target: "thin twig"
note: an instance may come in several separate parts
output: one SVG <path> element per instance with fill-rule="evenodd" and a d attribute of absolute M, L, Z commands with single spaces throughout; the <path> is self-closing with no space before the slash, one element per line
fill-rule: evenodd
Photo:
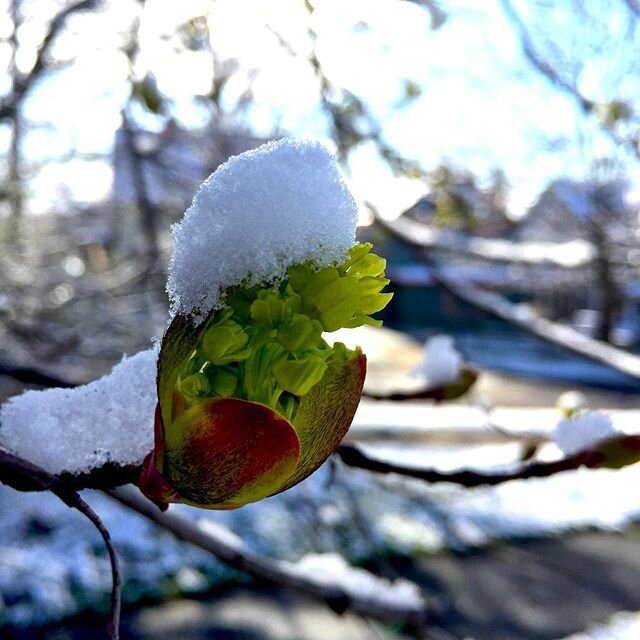
<path fill-rule="evenodd" d="M 460 471 L 446 472 L 431 468 L 424 468 L 409 466 L 382 460 L 370 456 L 357 446 L 349 444 L 343 444 L 338 447 L 336 453 L 345 465 L 381 474 L 395 474 L 425 481 L 432 484 L 446 482 L 460 485 L 469 488 L 484 486 L 493 486 L 520 479 L 540 478 L 547 477 L 566 471 L 577 469 L 582 466 L 591 467 L 597 466 L 604 456 L 596 451 L 586 451 L 552 462 L 536 462 L 524 465 L 514 471 L 488 473 L 465 469 Z"/>
<path fill-rule="evenodd" d="M 15 78 L 11 93 L 0 103 L 0 120 L 12 117 L 23 98 L 39 77 L 47 68 L 46 59 L 57 37 L 65 26 L 68 19 L 76 13 L 93 9 L 98 4 L 97 0 L 84 0 L 65 8 L 56 15 L 51 22 L 47 32 L 38 51 L 34 65 L 30 71 L 25 75 Z"/>
<path fill-rule="evenodd" d="M 108 637 L 112 640 L 119 640 L 122 583 L 117 556 L 108 531 L 97 514 L 93 510 L 80 496 L 77 492 L 61 479 L 27 460 L 0 449 L 0 482 L 19 491 L 50 491 L 71 508 L 76 509 L 91 521 L 102 537 L 109 556 L 112 576 L 111 605 L 110 618 L 107 627 Z"/>
<path fill-rule="evenodd" d="M 500 0 L 504 13 L 514 26 L 520 39 L 523 53 L 532 66 L 551 83 L 573 99 L 582 112 L 595 117 L 601 129 L 614 143 L 628 149 L 636 160 L 640 160 L 640 148 L 634 138 L 627 138 L 621 135 L 610 125 L 597 115 L 598 103 L 584 96 L 575 84 L 564 79 L 557 70 L 540 55 L 534 45 L 530 34 L 526 26 L 525 22 L 517 12 L 510 0 Z M 638 12 L 638 5 L 630 0 L 626 0 L 627 7 L 637 16 Z"/>
<path fill-rule="evenodd" d="M 378 223 L 387 229 L 395 236 L 417 247 L 456 256 L 478 259 L 488 262 L 514 264 L 525 267 L 537 267 L 541 265 L 548 265 L 561 269 L 581 269 L 593 262 L 595 250 L 591 242 L 579 239 L 567 241 L 553 242 L 518 241 L 502 238 L 487 238 L 464 232 L 436 228 L 432 225 L 419 222 L 405 215 L 401 215 L 392 221 L 382 218 L 373 203 L 367 202 L 368 207 L 374 215 Z"/>
<path fill-rule="evenodd" d="M 33 367 L 27 367 L 15 366 L 8 364 L 0 363 L 0 376 L 6 376 L 23 383 L 45 387 L 51 387 L 74 388 L 76 384 L 52 374 Z"/>
<path fill-rule="evenodd" d="M 121 111 L 122 123 L 121 128 L 124 135 L 124 144 L 128 157 L 130 171 L 134 189 L 136 204 L 140 218 L 140 224 L 141 230 L 146 240 L 149 257 L 153 265 L 157 260 L 159 255 L 158 240 L 158 224 L 159 212 L 153 202 L 149 190 L 144 168 L 145 164 L 145 158 L 138 148 L 136 138 L 136 133 L 125 109 Z"/>
<path fill-rule="evenodd" d="M 478 372 L 469 367 L 464 367 L 459 376 L 457 381 L 445 385 L 426 388 L 421 388 L 411 391 L 401 391 L 379 392 L 368 390 L 363 390 L 362 397 L 374 400 L 403 401 L 422 400 L 432 400 L 436 403 L 459 398 L 467 393 L 475 383 L 478 377 Z"/>
<path fill-rule="evenodd" d="M 109 532 L 98 515 L 93 510 L 77 493 L 77 501 L 73 506 L 87 517 L 94 525 L 102 537 L 109 556 L 112 576 L 112 586 L 110 602 L 110 620 L 107 626 L 107 632 L 109 637 L 113 640 L 119 640 L 119 634 L 121 607 L 122 581 L 118 559 Z"/>
<path fill-rule="evenodd" d="M 313 580 L 288 569 L 286 565 L 260 555 L 239 544 L 234 544 L 212 530 L 208 530 L 196 523 L 174 513 L 170 510 L 164 512 L 134 489 L 119 488 L 107 491 L 111 497 L 155 523 L 181 540 L 188 542 L 210 553 L 228 565 L 264 582 L 301 592 L 325 602 L 333 611 L 340 614 L 348 610 L 360 615 L 381 621 L 402 621 L 409 624 L 421 624 L 426 618 L 426 605 L 407 604 L 394 600 L 383 601 L 363 595 L 357 595 L 349 593 L 339 586 Z"/>

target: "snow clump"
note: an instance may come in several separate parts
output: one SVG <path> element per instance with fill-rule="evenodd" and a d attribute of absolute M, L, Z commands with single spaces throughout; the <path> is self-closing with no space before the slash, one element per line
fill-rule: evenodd
<path fill-rule="evenodd" d="M 565 455 L 571 455 L 590 448 L 600 442 L 621 434 L 619 430 L 614 428 L 610 417 L 602 412 L 594 411 L 587 411 L 571 418 L 560 420 L 556 426 L 553 435 L 554 442 Z"/>
<path fill-rule="evenodd" d="M 241 284 L 249 286 L 281 279 L 289 266 L 307 261 L 323 267 L 340 261 L 355 242 L 357 206 L 341 175 L 334 157 L 318 142 L 282 139 L 234 157 L 221 166 L 203 183 L 181 222 L 172 227 L 174 245 L 167 286 L 173 314 L 192 315 L 197 322 L 203 320 L 212 309 L 222 307 L 224 290 Z"/>
<path fill-rule="evenodd" d="M 419 588 L 416 584 L 405 579 L 397 579 L 393 581 L 375 575 L 363 569 L 353 567 L 340 554 L 334 553 L 317 554 L 311 553 L 304 556 L 295 563 L 285 561 L 281 563 L 292 573 L 321 585 L 330 586 L 336 586 L 352 597 L 370 600 L 382 606 L 394 606 L 413 607 L 419 610 L 424 606 L 424 600 Z"/>
<path fill-rule="evenodd" d="M 153 423 L 156 400 L 156 371 L 157 349 L 150 349 L 124 359 L 112 369 L 111 373 L 91 383 L 73 389 L 57 388 L 37 391 L 31 390 L 10 399 L 0 407 L 0 448 L 31 461 L 53 474 L 64 472 L 83 473 L 109 462 L 116 462 L 122 465 L 140 464 L 145 456 L 153 447 Z"/>
<path fill-rule="evenodd" d="M 463 361 L 462 355 L 455 347 L 453 338 L 446 335 L 436 335 L 427 340 L 424 347 L 422 362 L 413 370 L 414 375 L 424 378 L 427 388 L 435 388 L 456 382 L 459 379 Z"/>

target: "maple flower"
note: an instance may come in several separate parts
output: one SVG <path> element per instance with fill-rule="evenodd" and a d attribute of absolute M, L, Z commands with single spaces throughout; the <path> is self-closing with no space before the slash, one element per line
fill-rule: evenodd
<path fill-rule="evenodd" d="M 281 280 L 263 285 L 234 287 L 224 293 L 224 308 L 211 310 L 206 321 L 195 327 L 191 317 L 177 314 L 163 337 L 158 366 L 158 404 L 155 423 L 155 447 L 144 463 L 139 485 L 144 494 L 159 503 L 179 502 L 210 509 L 233 509 L 285 490 L 305 479 L 330 456 L 347 432 L 359 402 L 366 370 L 366 358 L 359 349 L 351 350 L 339 342 L 329 346 L 322 333 L 369 324 L 379 326 L 382 322 L 370 316 L 384 308 L 393 295 L 382 291 L 389 281 L 384 276 L 385 260 L 371 252 L 371 244 L 355 244 L 342 263 L 318 269 L 309 263 L 291 265 Z"/>

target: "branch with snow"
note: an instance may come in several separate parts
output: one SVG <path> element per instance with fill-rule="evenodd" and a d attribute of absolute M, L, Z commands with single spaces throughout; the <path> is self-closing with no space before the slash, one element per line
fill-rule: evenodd
<path fill-rule="evenodd" d="M 554 243 L 550 242 L 522 242 L 493 238 L 484 238 L 453 231 L 436 229 L 402 215 L 392 222 L 378 215 L 373 205 L 369 204 L 376 218 L 377 222 L 401 239 L 419 248 L 480 259 L 490 262 L 506 263 L 527 266 L 536 266 L 546 264 L 565 269 L 583 268 L 593 260 L 595 252 L 591 243 L 581 240 Z"/>
<path fill-rule="evenodd" d="M 299 563 L 278 562 L 254 552 L 246 547 L 241 540 L 232 538 L 227 530 L 187 520 L 171 511 L 162 511 L 136 491 L 122 487 L 107 492 L 111 497 L 152 521 L 181 540 L 188 542 L 212 554 L 217 558 L 232 567 L 265 582 L 297 591 L 324 602 L 338 614 L 349 610 L 362 616 L 381 621 L 400 621 L 413 625 L 421 625 L 426 621 L 427 607 L 417 586 L 407 581 L 389 582 L 364 571 L 351 568 L 343 561 L 325 557 L 321 562 L 322 570 L 318 569 L 318 558 L 308 558 Z"/>
<path fill-rule="evenodd" d="M 427 482 L 432 484 L 439 483 L 452 483 L 468 488 L 483 486 L 492 486 L 516 480 L 547 477 L 563 472 L 577 469 L 583 466 L 591 468 L 601 466 L 604 457 L 599 451 L 593 450 L 583 451 L 556 461 L 546 462 L 535 462 L 524 465 L 514 471 L 489 473 L 469 470 L 446 472 L 431 468 L 424 468 L 404 465 L 370 456 L 361 447 L 350 444 L 343 444 L 337 449 L 336 454 L 345 465 L 379 474 L 394 474 Z"/>
<path fill-rule="evenodd" d="M 149 519 L 181 540 L 191 543 L 210 553 L 230 566 L 263 581 L 304 593 L 327 604 L 334 612 L 343 613 L 348 610 L 359 615 L 381 621 L 399 621 L 416 627 L 426 622 L 427 608 L 417 585 L 405 580 L 390 582 L 363 570 L 353 568 L 336 556 L 309 557 L 298 563 L 278 562 L 251 551 L 229 531 L 206 521 L 199 523 L 188 520 L 172 512 L 163 512 L 134 488 L 107 489 L 108 494 L 117 501 Z M 103 538 L 109 554 L 113 576 L 112 609 L 109 627 L 110 638 L 117 640 L 120 609 L 121 580 L 116 555 L 108 532 L 99 518 L 67 482 L 24 459 L 0 450 L 0 482 L 20 491 L 51 491 L 70 507 L 78 509 L 93 522 Z"/>
<path fill-rule="evenodd" d="M 69 389 L 57 388 L 26 392 L 9 400 L 0 407 L 0 447 L 39 466 L 54 475 L 79 476 L 89 481 L 92 473 L 101 468 L 111 469 L 115 475 L 121 471 L 126 476 L 130 474 L 130 469 L 139 466 L 153 446 L 153 419 L 156 402 L 156 349 L 151 349 L 124 359 L 106 376 L 89 384 Z"/>
<path fill-rule="evenodd" d="M 405 465 L 369 455 L 361 446 L 342 443 L 335 452 L 345 465 L 380 474 L 394 474 L 431 483 L 452 483 L 468 488 L 499 485 L 510 481 L 549 477 L 560 473 L 585 467 L 591 469 L 618 469 L 640 462 L 640 435 L 627 433 L 614 426 L 609 416 L 599 411 L 582 411 L 557 423 L 552 435 L 553 441 L 565 457 L 557 460 L 527 462 L 510 471 L 484 472 L 467 469 L 446 472 L 433 468 Z M 529 440 L 534 455 L 540 441 L 535 439 Z M 506 429 L 491 426 L 504 435 L 511 435 Z"/>
<path fill-rule="evenodd" d="M 615 428 L 610 417 L 600 411 L 585 411 L 559 421 L 553 433 L 553 440 L 560 450 L 566 455 L 573 455 L 579 452 L 592 447 L 605 440 L 618 436 L 623 436 L 622 432 Z"/>
<path fill-rule="evenodd" d="M 590 338 L 570 327 L 541 317 L 527 305 L 510 303 L 504 296 L 472 286 L 462 285 L 447 275 L 433 263 L 432 274 L 434 279 L 444 288 L 458 298 L 490 314 L 522 328 L 543 339 L 561 346 L 574 352 L 605 364 L 633 378 L 640 379 L 640 357 L 598 340 Z M 439 248 L 421 240 L 420 233 L 413 225 L 424 226 L 407 219 L 403 219 L 392 223 L 384 220 L 377 215 L 376 219 L 395 236 L 423 251 L 428 247 Z M 559 247 L 559 255 L 568 255 L 567 248 Z M 424 260 L 430 264 L 434 261 L 424 252 Z M 584 263 L 580 261 L 572 266 L 580 266 Z M 513 255 L 510 262 L 518 262 Z M 532 263 L 540 263 L 537 258 Z M 542 252 L 545 256 L 548 250 Z"/>
<path fill-rule="evenodd" d="M 545 340 L 554 343 L 590 359 L 600 362 L 640 381 L 640 357 L 595 339 L 590 338 L 570 327 L 544 318 L 539 315 L 527 305 L 511 303 L 502 295 L 472 287 L 459 285 L 439 271 L 435 271 L 434 275 L 441 285 L 457 297 L 479 308 L 516 326 L 520 327 Z"/>
<path fill-rule="evenodd" d="M 365 398 L 376 400 L 404 401 L 417 400 L 431 400 L 437 403 L 447 400 L 454 400 L 466 394 L 476 381 L 478 376 L 478 372 L 469 367 L 463 367 L 457 380 L 449 383 L 434 386 L 426 385 L 416 390 L 406 391 L 377 392 L 365 389 L 361 395 Z"/>

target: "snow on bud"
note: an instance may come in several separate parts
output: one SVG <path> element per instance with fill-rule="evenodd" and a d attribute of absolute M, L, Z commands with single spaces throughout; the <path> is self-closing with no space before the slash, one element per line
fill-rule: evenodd
<path fill-rule="evenodd" d="M 594 411 L 587 411 L 576 414 L 572 417 L 560 420 L 556 426 L 553 434 L 554 442 L 566 455 L 572 455 L 582 450 L 589 449 L 600 442 L 621 433 L 614 428 L 610 417 L 602 412 Z"/>
<path fill-rule="evenodd" d="M 422 361 L 413 371 L 414 375 L 422 377 L 427 387 L 432 388 L 445 387 L 460 381 L 463 371 L 463 356 L 456 348 L 452 337 L 445 335 L 436 335 L 431 337 L 425 342 Z"/>
<path fill-rule="evenodd" d="M 565 455 L 570 456 L 585 452 L 589 454 L 589 460 L 586 464 L 592 468 L 600 468 L 619 469 L 640 461 L 640 435 L 628 435 L 614 427 L 610 417 L 603 412 L 595 411 L 584 411 L 578 413 L 574 413 L 572 417 L 560 420 L 556 426 L 553 436 L 555 442 Z"/>

